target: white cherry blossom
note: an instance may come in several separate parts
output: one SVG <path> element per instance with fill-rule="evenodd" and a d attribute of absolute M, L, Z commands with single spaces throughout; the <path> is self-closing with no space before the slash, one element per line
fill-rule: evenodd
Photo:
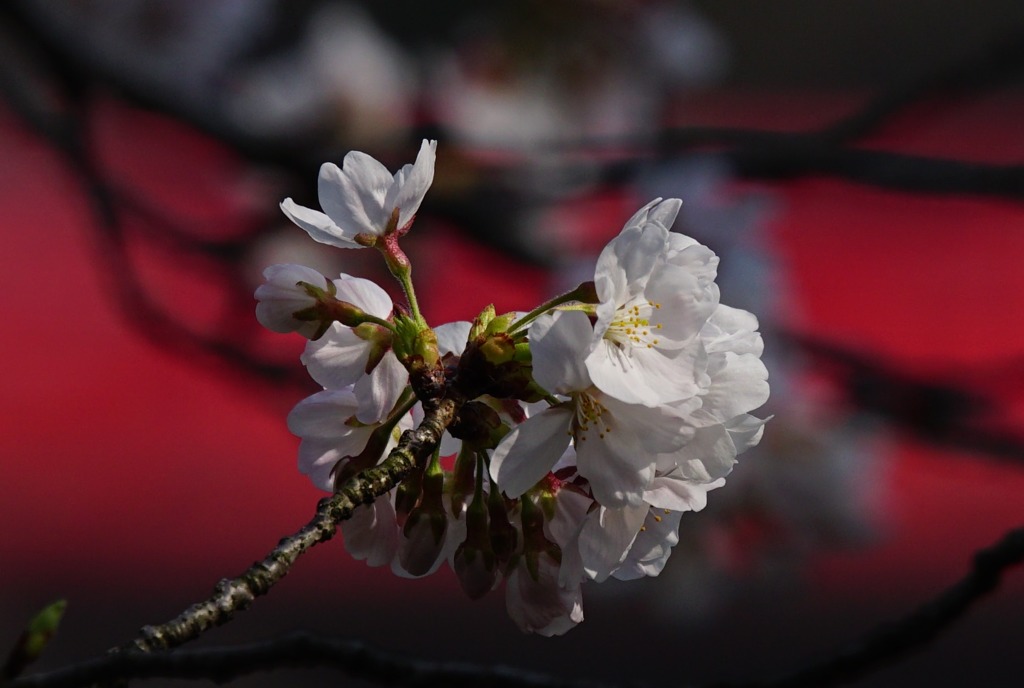
<path fill-rule="evenodd" d="M 607 394 L 624 402 L 652 406 L 688 399 L 699 391 L 705 364 L 705 353 L 697 335 L 718 304 L 718 289 L 713 283 L 717 259 L 711 251 L 698 244 L 685 247 L 667 231 L 679 210 L 680 200 L 657 200 L 644 207 L 627 222 L 622 232 L 607 245 L 599 257 L 595 273 L 595 286 L 599 300 L 586 366 L 594 385 Z"/>
<path fill-rule="evenodd" d="M 389 348 L 390 334 L 379 325 L 367 323 L 352 328 L 334 322 L 321 338 L 308 343 L 301 358 L 312 378 L 326 389 L 342 389 L 354 384 L 354 392 L 359 404 L 356 416 L 361 422 L 371 422 L 382 417 L 393 408 L 408 382 L 408 373 Z M 341 279 L 335 281 L 338 299 L 351 303 L 374 317 L 387 320 L 392 314 L 393 304 L 386 292 L 372 281 L 343 275 Z"/>
<path fill-rule="evenodd" d="M 540 317 L 531 327 L 530 334 L 534 379 L 548 391 L 568 397 L 566 401 L 541 411 L 513 429 L 494 450 L 491 460 L 491 473 L 500 488 L 510 497 L 520 496 L 547 474 L 572 440 L 575 445 L 579 474 L 588 480 L 597 501 L 607 506 L 641 505 L 643 492 L 654 477 L 658 454 L 678 450 L 688 437 L 683 414 L 679 409 L 667 406 L 652 407 L 625 403 L 604 393 L 592 384 L 582 360 L 593 331 L 586 313 L 569 311 Z"/>
<path fill-rule="evenodd" d="M 307 232 L 315 241 L 342 248 L 358 248 L 373 245 L 377 238 L 396 232 L 401 234 L 407 231 L 433 179 L 435 161 L 436 141 L 423 140 L 415 162 L 406 165 L 393 175 L 379 161 L 364 153 L 355 150 L 346 155 L 341 168 L 330 162 L 322 164 L 319 175 L 318 194 L 322 212 L 299 205 L 289 198 L 282 202 L 281 209 L 292 221 Z"/>
<path fill-rule="evenodd" d="M 351 386 L 343 389 L 322 391 L 300 401 L 288 415 L 287 424 L 290 431 L 301 439 L 299 449 L 299 470 L 310 477 L 315 486 L 327 491 L 333 491 L 333 472 L 338 463 L 344 459 L 359 455 L 366 446 L 371 435 L 384 418 L 379 418 L 370 423 L 361 423 L 354 417 L 359 405 Z M 411 427 L 411 419 L 402 419 L 390 438 L 388 449 L 396 443 L 398 430 Z"/>

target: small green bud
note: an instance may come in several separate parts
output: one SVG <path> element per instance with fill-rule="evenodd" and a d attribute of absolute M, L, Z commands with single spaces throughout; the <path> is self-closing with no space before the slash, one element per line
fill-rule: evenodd
<path fill-rule="evenodd" d="M 59 626 L 67 605 L 66 600 L 59 600 L 50 604 L 34 616 L 12 650 L 5 663 L 0 677 L 5 680 L 12 679 L 18 676 L 29 665 L 37 660 L 47 645 L 51 641 Z"/>
<path fill-rule="evenodd" d="M 494 319 L 496 312 L 493 304 L 489 304 L 474 320 L 469 333 L 469 339 L 472 340 L 484 334 L 490 322 Z"/>

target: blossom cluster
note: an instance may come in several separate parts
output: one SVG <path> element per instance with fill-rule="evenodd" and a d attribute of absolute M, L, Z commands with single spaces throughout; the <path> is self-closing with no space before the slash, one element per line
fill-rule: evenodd
<path fill-rule="evenodd" d="M 310 339 L 301 360 L 323 390 L 300 402 L 287 417 L 290 430 L 300 438 L 299 469 L 328 492 L 377 464 L 444 398 L 457 400 L 457 410 L 438 445 L 400 484 L 341 524 L 346 549 L 356 558 L 409 577 L 428 576 L 447 562 L 471 599 L 481 597 L 504 582 L 509 615 L 522 630 L 548 635 L 562 634 L 583 619 L 581 586 L 586 580 L 631 579 L 659 575 L 676 543 L 682 513 L 703 509 L 709 491 L 723 485 L 739 453 L 759 442 L 765 421 L 752 415 L 770 393 L 755 316 L 720 303 L 715 279 L 718 259 L 710 249 L 670 229 L 681 201 L 656 199 L 639 210 L 599 255 L 593 280 L 526 313 L 498 314 L 488 306 L 474 320 L 429 327 L 420 314 L 412 287 L 411 266 L 397 242 L 409 229 L 434 175 L 435 143 L 424 141 L 415 162 L 392 176 L 383 165 L 361 152 L 348 153 L 341 168 L 329 162 L 321 167 L 318 191 L 323 213 L 285 200 L 281 209 L 316 241 L 343 248 L 376 247 L 405 291 L 408 304 L 397 304 L 374 282 L 345 274 L 333 280 L 300 265 L 271 265 L 256 293 L 258 320 L 272 331 L 297 332 Z"/>

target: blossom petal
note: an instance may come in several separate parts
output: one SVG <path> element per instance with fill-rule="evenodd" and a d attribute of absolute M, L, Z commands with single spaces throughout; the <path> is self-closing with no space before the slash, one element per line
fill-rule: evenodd
<path fill-rule="evenodd" d="M 722 422 L 753 410 L 764 404 L 769 398 L 768 372 L 760 358 L 753 354 L 737 354 L 728 352 L 713 355 L 709 363 L 709 372 L 712 378 L 711 388 L 702 396 L 703 405 L 702 410 Z"/>
<path fill-rule="evenodd" d="M 655 406 L 692 397 L 701 390 L 697 382 L 698 372 L 703 366 L 703 349 L 699 344 L 686 348 L 663 350 L 641 346 L 620 348 L 616 343 L 608 339 L 601 339 L 585 360 L 585 366 L 594 385 L 606 394 L 627 403 Z"/>
<path fill-rule="evenodd" d="M 385 203 L 385 210 L 389 215 L 395 207 L 399 208 L 398 230 L 406 227 L 418 210 L 427 191 L 433 181 L 437 141 L 423 140 L 414 165 L 405 165 L 395 176 L 395 184 Z"/>
<path fill-rule="evenodd" d="M 595 499 L 602 505 L 617 507 L 642 504 L 642 494 L 653 477 L 656 456 L 644 450 L 640 441 L 626 425 L 612 425 L 612 432 L 605 432 L 602 438 L 594 427 L 579 437 L 576 446 L 579 473 L 589 480 Z"/>
<path fill-rule="evenodd" d="M 334 322 L 320 339 L 309 342 L 300 358 L 313 379 L 327 389 L 340 389 L 355 383 L 364 376 L 371 344 L 355 334 L 354 330 Z"/>
<path fill-rule="evenodd" d="M 370 374 L 362 377 L 355 383 L 354 390 L 359 406 L 356 415 L 357 420 L 364 423 L 378 423 L 386 419 L 408 384 L 408 372 L 392 352 L 388 351 Z"/>
<path fill-rule="evenodd" d="M 673 548 L 679 541 L 678 528 L 682 513 L 678 512 L 662 513 L 656 514 L 651 510 L 623 562 L 611 575 L 618 580 L 632 580 L 646 576 L 651 577 L 659 575 L 667 562 Z"/>
<path fill-rule="evenodd" d="M 471 323 L 467 321 L 455 321 L 457 322 L 447 323 L 434 328 L 437 339 L 439 351 L 442 356 L 448 353 L 459 355 L 464 351 L 468 338 L 471 327 Z"/>
<path fill-rule="evenodd" d="M 647 300 L 660 306 L 651 314 L 651 325 L 652 333 L 656 328 L 658 338 L 663 348 L 684 343 L 699 334 L 719 304 L 719 288 L 712 282 L 702 285 L 699 279 L 690 269 L 663 263 L 651 276 L 644 294 Z M 695 246 L 691 250 L 704 249 L 709 256 L 715 255 L 702 246 Z"/>
<path fill-rule="evenodd" d="M 289 431 L 300 437 L 340 438 L 350 433 L 352 429 L 345 424 L 346 420 L 354 415 L 357 408 L 355 396 L 350 389 L 318 392 L 300 401 L 287 416 L 287 424 Z"/>
<path fill-rule="evenodd" d="M 587 315 L 579 311 L 561 311 L 539 317 L 530 327 L 529 336 L 533 362 L 533 376 L 537 383 L 551 392 L 560 393 L 583 390 L 590 386 L 590 379 L 582 361 L 593 335 L 593 330 Z"/>
<path fill-rule="evenodd" d="M 522 631 L 537 633 L 544 636 L 562 635 L 583 620 L 582 599 L 579 583 L 569 586 L 559 585 L 559 566 L 544 553 L 538 560 L 538 579 L 534 580 L 524 565 L 518 565 L 508 578 L 506 586 L 506 605 L 509 616 Z"/>
<path fill-rule="evenodd" d="M 668 230 L 656 222 L 639 227 L 627 227 L 603 249 L 598 259 L 595 274 L 595 288 L 601 302 L 613 301 L 620 305 L 643 290 L 657 260 L 665 251 L 668 235 Z"/>
<path fill-rule="evenodd" d="M 280 205 L 282 212 L 298 226 L 307 232 L 310 237 L 317 242 L 341 248 L 362 248 L 351 239 L 354 234 L 347 233 L 326 215 L 318 211 L 297 204 L 290 198 L 286 198 Z"/>
<path fill-rule="evenodd" d="M 382 495 L 371 504 L 355 510 L 350 519 L 344 521 L 340 524 L 345 548 L 355 560 L 366 560 L 367 566 L 376 567 L 391 563 L 398 549 L 398 529 L 395 511 L 388 495 Z"/>
<path fill-rule="evenodd" d="M 677 408 L 669 406 L 648 407 L 640 405 L 629 404 L 602 395 L 601 402 L 618 424 L 626 426 L 634 434 L 644 451 L 652 454 L 673 451 L 683 446 L 694 436 L 694 429 L 688 426 L 687 419 Z"/>
<path fill-rule="evenodd" d="M 322 165 L 318 182 L 318 192 L 321 205 L 330 218 L 352 236 L 362 233 L 377 235 L 383 234 L 388 218 L 383 208 L 383 202 L 388 190 L 394 182 L 392 176 L 382 164 L 372 157 L 359 151 L 351 151 L 345 157 L 342 170 L 332 163 Z"/>
<path fill-rule="evenodd" d="M 563 453 L 570 440 L 568 430 L 573 413 L 569 408 L 551 407 L 529 418 L 506 435 L 494 450 L 491 459 L 490 469 L 491 475 L 504 493 L 511 498 L 519 497 L 545 476 Z"/>
<path fill-rule="evenodd" d="M 700 484 L 677 477 L 669 475 L 656 477 L 652 480 L 650 488 L 644 494 L 644 499 L 651 505 L 660 509 L 666 509 L 674 512 L 701 511 L 707 504 L 707 492 L 725 484 L 725 479 L 721 478 L 712 482 Z"/>
<path fill-rule="evenodd" d="M 579 547 L 585 573 L 590 578 L 598 582 L 605 581 L 624 559 L 649 511 L 649 506 L 645 504 L 638 505 L 612 509 L 601 506 L 597 512 L 591 512 L 582 527 L 579 539 Z"/>
<path fill-rule="evenodd" d="M 381 287 L 371 280 L 356 277 L 344 276 L 342 278 L 334 281 L 337 291 L 336 297 L 340 300 L 351 303 L 367 313 L 378 318 L 386 319 L 392 314 L 393 303 L 389 295 Z"/>

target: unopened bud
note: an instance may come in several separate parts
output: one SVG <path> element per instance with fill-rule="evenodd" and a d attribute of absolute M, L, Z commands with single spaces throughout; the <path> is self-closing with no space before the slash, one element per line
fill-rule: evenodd
<path fill-rule="evenodd" d="M 421 506 L 411 512 L 403 528 L 398 552 L 401 569 L 413 576 L 422 576 L 428 574 L 434 567 L 442 553 L 447 525 L 447 518 L 443 510 L 438 511 Z"/>
<path fill-rule="evenodd" d="M 266 281 L 257 288 L 254 295 L 258 302 L 256 309 L 257 320 L 269 330 L 280 333 L 296 332 L 309 339 L 316 339 L 327 329 L 317 319 L 313 320 L 297 316 L 317 307 L 319 300 L 316 292 L 333 295 L 335 288 L 332 282 L 316 271 L 304 266 L 289 264 L 278 264 L 267 267 L 263 274 Z"/>
<path fill-rule="evenodd" d="M 499 563 L 504 566 L 512 560 L 518 545 L 518 532 L 510 520 L 508 512 L 508 505 L 495 484 L 491 481 L 487 502 L 491 545 Z"/>
<path fill-rule="evenodd" d="M 493 304 L 489 304 L 474 320 L 469 331 L 469 339 L 472 340 L 483 335 L 486 331 L 489 324 L 494 318 L 496 314 Z"/>
<path fill-rule="evenodd" d="M 483 449 L 494 448 L 508 432 L 508 427 L 504 425 L 498 412 L 485 403 L 478 401 L 473 401 L 464 405 L 456 419 L 448 428 L 449 433 L 454 437 L 460 439 L 476 448 Z"/>

